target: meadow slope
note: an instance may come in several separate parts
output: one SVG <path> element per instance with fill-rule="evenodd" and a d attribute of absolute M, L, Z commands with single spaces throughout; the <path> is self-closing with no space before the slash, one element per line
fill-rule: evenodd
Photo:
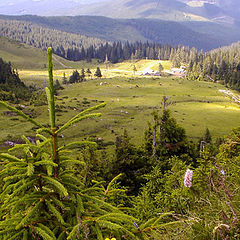
<path fill-rule="evenodd" d="M 148 125 L 148 121 L 152 121 L 152 117 L 151 113 L 155 110 L 161 111 L 161 102 L 163 96 L 168 96 L 170 104 L 169 108 L 172 114 L 185 129 L 189 138 L 196 140 L 204 134 L 206 127 L 208 127 L 213 137 L 221 137 L 229 133 L 231 129 L 239 125 L 238 120 L 240 112 L 240 108 L 227 97 L 218 91 L 226 87 L 216 83 L 208 82 L 190 81 L 174 77 L 147 77 L 138 75 L 134 75 L 131 69 L 133 64 L 137 66 L 138 74 L 144 69 L 151 66 L 154 70 L 160 61 L 142 60 L 137 62 L 127 62 L 110 66 L 108 70 L 104 69 L 104 65 L 100 66 L 105 76 L 101 79 L 89 78 L 86 82 L 69 85 L 64 85 L 64 90 L 60 91 L 56 101 L 58 113 L 59 122 L 69 119 L 76 113 L 86 108 L 97 104 L 103 101 L 107 103 L 106 107 L 102 110 L 102 117 L 97 119 L 86 122 L 82 122 L 67 132 L 62 140 L 67 142 L 71 140 L 81 139 L 87 136 L 99 137 L 111 142 L 115 140 L 116 135 L 123 133 L 125 128 L 133 138 L 140 143 L 143 138 L 144 132 Z M 16 135 L 19 137 L 25 132 L 30 135 L 33 135 L 32 126 L 22 120 L 18 121 L 18 117 L 6 115 L 5 110 L 1 108 L 0 120 L 2 123 L 0 128 L 1 142 Z M 20 71 L 21 78 L 27 82 L 35 83 L 43 88 L 44 83 L 41 81 L 47 77 L 47 72 L 42 70 L 32 71 Z M 44 122 L 48 122 L 47 111 L 45 106 L 35 106 L 26 104 L 26 111 L 31 112 Z M 55 78 L 61 81 L 61 77 L 64 71 L 67 76 L 74 70 L 72 69 L 54 71 Z M 170 67 L 170 62 L 162 62 L 166 69 Z M 95 68 L 90 68 L 93 73 Z"/>

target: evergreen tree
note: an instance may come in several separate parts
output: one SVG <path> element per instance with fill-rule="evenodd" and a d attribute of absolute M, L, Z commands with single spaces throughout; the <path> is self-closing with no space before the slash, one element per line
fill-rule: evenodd
<path fill-rule="evenodd" d="M 59 90 L 63 90 L 64 89 L 61 85 L 58 79 L 57 78 L 53 87 L 54 89 L 54 95 L 57 95 L 58 91 Z"/>
<path fill-rule="evenodd" d="M 163 70 L 163 67 L 161 63 L 159 63 L 158 70 L 160 74 Z"/>
<path fill-rule="evenodd" d="M 116 158 L 113 164 L 111 172 L 115 175 L 122 173 L 121 182 L 123 186 L 127 188 L 129 195 L 136 195 L 138 192 L 141 186 L 144 182 L 144 177 L 143 179 L 144 174 L 148 172 L 150 168 L 150 164 L 146 160 L 144 156 L 143 151 L 135 146 L 130 142 L 130 137 L 125 129 L 123 135 L 116 137 Z"/>
<path fill-rule="evenodd" d="M 170 111 L 166 109 L 167 102 L 166 104 L 165 102 L 161 116 L 156 112 L 153 113 L 154 125 L 149 124 L 147 131 L 145 132 L 144 151 L 147 157 L 154 165 L 158 164 L 163 172 L 169 169 L 169 164 L 168 159 L 174 156 L 181 156 L 185 155 L 186 161 L 190 161 L 191 158 L 195 156 L 193 151 L 189 145 L 185 131 L 185 129 L 178 125 L 175 119 L 171 116 Z"/>
<path fill-rule="evenodd" d="M 81 70 L 80 80 L 81 79 L 80 81 L 84 81 L 85 79 L 85 71 L 83 67 Z"/>
<path fill-rule="evenodd" d="M 33 88 L 28 87 L 23 83 L 19 77 L 17 70 L 13 69 L 10 62 L 6 63 L 1 57 L 0 60 L 0 90 L 2 90 L 0 93 L 0 100 L 7 100 L 13 102 L 18 103 L 20 99 L 28 101 L 32 96 L 35 89 Z"/>
<path fill-rule="evenodd" d="M 65 72 L 63 74 L 62 82 L 63 84 L 67 84 L 68 83 Z"/>
<path fill-rule="evenodd" d="M 205 134 L 203 140 L 207 143 L 211 143 L 212 139 L 212 137 L 208 128 L 206 128 Z"/>
<path fill-rule="evenodd" d="M 69 82 L 70 84 L 75 83 L 81 82 L 80 81 L 80 75 L 78 71 L 76 69 L 75 72 L 74 70 L 72 74 L 69 78 Z"/>
<path fill-rule="evenodd" d="M 134 64 L 133 69 L 133 73 L 135 76 L 135 74 L 137 70 L 136 66 Z"/>
<path fill-rule="evenodd" d="M 86 72 L 88 79 L 92 74 L 92 73 L 90 69 L 88 68 Z"/>
<path fill-rule="evenodd" d="M 98 66 L 94 75 L 95 76 L 99 78 L 103 77 L 102 76 L 101 71 L 99 67 Z"/>

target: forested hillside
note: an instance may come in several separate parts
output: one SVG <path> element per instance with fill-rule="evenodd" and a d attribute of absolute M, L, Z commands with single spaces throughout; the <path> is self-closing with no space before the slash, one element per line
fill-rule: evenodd
<path fill-rule="evenodd" d="M 142 41 L 157 42 L 162 44 L 181 45 L 192 47 L 196 47 L 198 49 L 208 50 L 219 47 L 224 45 L 228 45 L 238 40 L 240 36 L 238 28 L 234 27 L 224 26 L 214 23 L 209 23 L 205 22 L 197 23 L 193 22 L 188 25 L 185 23 L 166 21 L 154 19 L 114 19 L 103 17 L 92 16 L 60 17 L 21 16 L 5 16 L 1 15 L 0 18 L 7 20 L 17 20 L 39 25 L 45 28 L 56 29 L 60 31 L 80 34 L 95 38 L 99 38 L 105 41 L 130 41 L 128 42 Z M 5 23 L 10 29 L 11 22 Z M 78 43 L 75 38 L 73 38 L 74 42 Z M 29 37 L 31 41 L 31 35 Z"/>
<path fill-rule="evenodd" d="M 82 35 L 64 32 L 50 28 L 43 27 L 39 25 L 31 23 L 27 21 L 9 20 L 0 19 L 1 26 L 0 30 L 0 34 L 28 44 L 38 48 L 45 49 L 50 45 L 53 49 L 54 53 L 62 57 L 73 61 L 98 59 L 103 62 L 107 59 L 113 63 L 131 59 L 141 59 L 145 58 L 154 59 L 171 60 L 174 66 L 179 66 L 182 64 L 188 66 L 187 78 L 194 78 L 217 81 L 224 83 L 227 86 L 234 89 L 240 90 L 239 83 L 239 55 L 238 51 L 239 43 L 234 44 L 230 47 L 226 47 L 211 51 L 206 53 L 202 52 L 198 52 L 196 48 L 184 47 L 179 46 L 173 47 L 169 45 L 147 42 L 148 43 L 137 42 L 133 43 L 125 42 L 121 42 L 107 43 L 102 40 L 94 38 L 90 38 Z M 151 32 L 147 27 L 147 21 L 143 20 L 132 20 L 131 25 L 143 32 L 148 29 L 146 34 L 156 41 L 153 42 L 159 42 L 158 38 L 155 34 L 158 28 L 157 21 L 156 25 L 152 24 L 152 30 L 156 27 L 156 31 Z M 53 18 L 47 18 L 27 16 L 25 18 L 29 20 L 34 19 L 39 22 L 46 20 L 47 24 L 51 23 L 53 27 L 56 23 L 57 17 L 53 22 Z M 62 26 L 66 27 L 66 21 Z M 76 21 L 70 30 L 76 25 Z M 188 38 L 188 35 L 183 36 Z M 162 34 L 166 37 L 168 35 Z M 76 20 L 76 18 L 71 19 Z"/>
<path fill-rule="evenodd" d="M 106 54 L 110 62 L 114 63 L 130 59 L 140 59 L 144 58 L 155 59 L 162 59 L 166 60 L 169 59 L 172 47 L 168 44 L 147 43 L 137 42 L 134 43 L 124 42 L 107 43 L 98 39 L 85 37 L 81 35 L 64 32 L 39 26 L 28 22 L 13 20 L 4 20 L 0 19 L 1 26 L 0 31 L 0 35 L 2 35 L 28 44 L 37 48 L 45 49 L 49 46 L 53 47 L 53 52 L 58 55 L 67 59 L 75 61 L 97 59 L 105 62 Z M 146 26 L 143 22 L 140 27 L 145 30 Z"/>
<path fill-rule="evenodd" d="M 230 88 L 240 91 L 240 54 L 239 50 L 240 46 L 240 42 L 222 48 L 216 49 L 204 54 L 203 53 L 193 54 L 192 53 L 189 59 L 188 66 L 187 78 L 197 80 L 218 81 Z"/>
<path fill-rule="evenodd" d="M 33 46 L 37 48 L 46 49 L 50 46 L 54 48 L 57 53 L 61 56 L 65 56 L 65 52 L 66 52 L 68 48 L 75 48 L 80 50 L 83 48 L 87 48 L 91 46 L 97 49 L 103 41 L 99 39 L 95 38 L 85 37 L 87 36 L 77 34 L 73 34 L 52 29 L 33 24 L 29 22 L 10 20 L 4 20 L 0 19 L 0 35 L 19 41 L 20 41 Z"/>
<path fill-rule="evenodd" d="M 202 1 L 196 0 L 143 0 L 139 1 L 125 0 L 77 0 L 43 0 L 39 1 L 25 0 L 11 0 L 10 4 L 3 1 L 0 5 L 0 14 L 7 14 L 17 15 L 22 14 L 37 14 L 43 16 L 58 16 L 62 15 L 69 16 L 85 15 L 104 16 L 116 18 L 157 18 L 166 20 L 183 21 L 190 21 L 194 20 L 203 21 L 211 20 L 217 22 L 231 22 L 235 19 L 238 19 L 239 4 L 237 0 L 206 0 Z"/>

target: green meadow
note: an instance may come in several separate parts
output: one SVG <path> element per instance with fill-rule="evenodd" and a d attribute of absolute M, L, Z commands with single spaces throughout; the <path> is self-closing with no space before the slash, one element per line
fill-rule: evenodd
<path fill-rule="evenodd" d="M 161 111 L 161 103 L 163 96 L 168 96 L 169 109 L 180 125 L 184 127 L 190 139 L 195 141 L 204 134 L 206 127 L 208 127 L 213 137 L 221 137 L 228 134 L 232 128 L 239 126 L 239 120 L 240 108 L 227 97 L 220 93 L 218 89 L 226 89 L 222 85 L 210 82 L 189 81 L 175 77 L 147 77 L 135 75 L 131 72 L 131 68 L 134 63 L 126 63 L 109 66 L 108 72 L 102 64 L 103 79 L 88 78 L 86 82 L 69 85 L 64 85 L 64 90 L 60 91 L 56 99 L 58 122 L 63 122 L 69 119 L 77 113 L 86 108 L 105 101 L 107 104 L 105 108 L 101 110 L 102 114 L 100 118 L 84 122 L 83 121 L 67 131 L 61 140 L 66 142 L 91 136 L 95 138 L 101 138 L 107 142 L 113 142 L 118 134 L 122 134 L 125 128 L 129 133 L 135 142 L 141 143 L 149 121 L 152 122 L 152 114 L 153 110 Z M 15 136 L 21 137 L 23 133 L 33 136 L 34 132 L 32 126 L 19 118 L 7 113 L 5 109 L 0 108 L 0 122 L 1 120 L 0 133 L 2 142 Z M 24 70 L 20 72 L 20 77 L 27 83 L 34 83 L 43 89 L 44 79 L 47 79 L 47 72 L 43 70 Z M 48 123 L 47 111 L 46 106 L 34 106 L 27 103 L 21 103 L 25 105 L 25 111 L 31 113 L 36 117 L 42 121 Z M 136 62 L 138 71 L 151 67 L 153 70 L 160 61 L 141 60 L 143 62 Z M 61 79 L 64 71 L 67 77 L 72 73 L 73 69 L 54 70 L 55 79 Z M 114 74 L 117 70 L 121 70 L 118 74 Z M 92 73 L 94 68 L 90 66 Z M 117 77 L 107 77 L 115 75 Z M 167 62 L 164 65 L 169 66 Z M 125 73 L 122 76 L 121 71 Z"/>

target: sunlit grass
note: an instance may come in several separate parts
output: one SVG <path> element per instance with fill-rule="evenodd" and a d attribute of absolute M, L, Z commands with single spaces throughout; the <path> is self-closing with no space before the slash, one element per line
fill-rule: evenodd
<path fill-rule="evenodd" d="M 122 76 L 109 79 L 95 79 L 82 83 L 64 86 L 64 90 L 59 92 L 56 103 L 62 111 L 57 113 L 59 121 L 70 119 L 76 113 L 88 107 L 103 101 L 107 103 L 106 107 L 100 111 L 103 113 L 101 118 L 86 122 L 82 122 L 66 132 L 64 137 L 61 141 L 68 142 L 90 136 L 102 137 L 106 141 L 115 141 L 116 135 L 123 133 L 124 129 L 127 129 L 134 140 L 140 144 L 142 141 L 144 132 L 147 127 L 147 122 L 152 120 L 152 110 L 158 110 L 161 112 L 161 102 L 164 95 L 169 96 L 169 101 L 171 104 L 169 108 L 179 124 L 185 128 L 188 136 L 193 139 L 196 140 L 204 134 L 206 127 L 208 127 L 213 137 L 220 137 L 229 133 L 232 128 L 239 126 L 239 120 L 240 111 L 237 105 L 231 102 L 230 98 L 226 97 L 217 90 L 225 88 L 221 85 L 208 82 L 195 82 L 171 77 L 165 78 L 163 77 L 159 78 L 147 77 L 149 78 L 125 77 Z M 30 135 L 33 134 L 32 126 L 27 123 L 18 121 L 12 117 L 3 116 L 3 110 L 1 110 L 0 120 L 2 124 L 0 129 L 1 139 L 6 139 L 9 135 L 16 136 L 20 136 L 25 132 Z M 20 73 L 25 77 L 33 76 L 38 83 L 43 87 L 43 79 L 48 75 L 43 71 L 24 71 Z M 47 113 L 45 107 L 39 107 L 27 106 L 27 109 L 32 108 L 43 122 L 48 122 Z M 55 79 L 61 76 L 62 71 L 54 71 L 55 75 Z M 71 70 L 65 73 L 70 74 Z"/>
<path fill-rule="evenodd" d="M 103 78 L 117 77 L 125 77 L 127 78 L 132 77 L 136 77 L 142 74 L 144 70 L 148 69 L 151 70 L 157 71 L 159 67 L 160 62 L 165 70 L 170 70 L 171 66 L 170 61 L 148 60 L 139 60 L 137 61 L 126 61 L 122 63 L 114 64 L 108 64 L 108 68 L 104 63 L 98 64 L 95 62 L 88 64 L 85 62 L 81 62 L 75 63 L 77 67 L 73 68 L 68 68 L 64 69 L 54 70 L 53 74 L 55 79 L 58 79 L 61 83 L 63 76 L 64 72 L 67 79 L 71 75 L 74 70 L 78 70 L 80 74 L 83 67 L 86 71 L 88 67 L 91 71 L 93 75 L 88 78 L 90 79 L 95 78 L 94 75 L 97 66 L 99 66 L 102 72 Z M 25 80 L 29 84 L 43 84 L 44 80 L 48 78 L 48 74 L 47 70 L 19 70 L 19 74 L 21 78 Z M 134 64 L 137 70 L 134 75 L 133 68 Z"/>

